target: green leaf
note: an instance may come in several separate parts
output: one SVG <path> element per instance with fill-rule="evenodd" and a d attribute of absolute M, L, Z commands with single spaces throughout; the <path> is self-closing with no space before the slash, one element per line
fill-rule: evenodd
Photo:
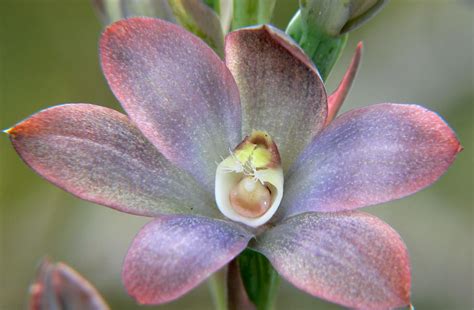
<path fill-rule="evenodd" d="M 234 3 L 234 11 L 232 25 L 232 29 L 242 28 L 253 25 L 264 24 L 268 24 L 271 19 L 276 0 L 235 0 Z"/>
<path fill-rule="evenodd" d="M 273 309 L 276 296 L 279 284 L 279 276 L 266 257 L 259 253 L 249 249 L 247 249 L 239 255 L 237 259 L 239 264 L 242 280 L 249 298 L 255 305 L 258 310 L 268 310 Z"/>
<path fill-rule="evenodd" d="M 292 37 L 300 46 L 311 59 L 316 66 L 323 80 L 326 80 L 333 67 L 340 56 L 344 48 L 348 38 L 348 34 L 334 37 L 324 32 L 319 28 L 315 27 L 306 27 L 304 26 L 301 13 L 298 11 L 286 29 L 286 33 Z"/>
<path fill-rule="evenodd" d="M 189 1 L 185 0 L 167 0 L 179 24 L 205 41 L 219 56 L 223 57 L 224 53 L 223 51 L 224 47 L 224 37 L 219 18 L 215 12 L 203 2 L 200 0 Z"/>

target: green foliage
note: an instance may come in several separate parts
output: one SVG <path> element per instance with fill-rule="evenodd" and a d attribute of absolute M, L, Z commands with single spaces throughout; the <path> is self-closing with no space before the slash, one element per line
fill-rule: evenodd
<path fill-rule="evenodd" d="M 276 297 L 279 285 L 280 279 L 277 273 L 267 258 L 261 254 L 249 249 L 247 249 L 239 255 L 238 259 L 242 280 L 249 298 L 256 306 L 257 310 L 266 310 L 273 309 L 274 302 Z"/>
<path fill-rule="evenodd" d="M 334 37 L 329 35 L 315 27 L 304 27 L 303 21 L 300 12 L 298 12 L 287 27 L 286 33 L 292 37 L 300 46 L 311 59 L 317 67 L 322 79 L 326 80 L 329 74 L 342 53 L 348 38 L 348 34 Z"/>
<path fill-rule="evenodd" d="M 270 23 L 273 12 L 275 6 L 276 0 L 239 0 L 234 2 L 234 9 L 232 25 L 232 29 L 235 29 L 255 25 L 262 24 L 266 24 Z"/>

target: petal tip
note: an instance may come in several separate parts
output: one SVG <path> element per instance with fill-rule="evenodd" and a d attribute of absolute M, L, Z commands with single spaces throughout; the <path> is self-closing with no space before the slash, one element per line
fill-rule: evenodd
<path fill-rule="evenodd" d="M 10 136 L 14 136 L 16 132 L 15 130 L 15 126 L 11 127 L 7 129 L 4 129 L 3 132 L 4 133 Z"/>

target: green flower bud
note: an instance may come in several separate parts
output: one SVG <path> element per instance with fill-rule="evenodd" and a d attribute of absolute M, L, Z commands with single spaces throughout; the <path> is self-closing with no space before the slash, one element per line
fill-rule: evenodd
<path fill-rule="evenodd" d="M 319 30 L 331 36 L 338 36 L 354 29 L 363 24 L 379 11 L 389 0 L 342 0 L 338 1 L 330 0 L 300 0 L 301 17 L 303 22 L 303 27 L 307 27 Z"/>
<path fill-rule="evenodd" d="M 93 3 L 105 26 L 120 19 L 138 16 L 143 16 L 159 18 L 178 24 L 199 37 L 218 53 L 223 58 L 224 38 L 223 28 L 228 27 L 228 25 L 221 24 L 221 20 L 214 10 L 201 0 L 93 0 Z M 226 15 L 228 19 L 230 15 L 228 6 L 220 6 L 222 14 Z M 230 24 L 229 20 L 224 20 L 224 23 Z"/>
<path fill-rule="evenodd" d="M 332 69 L 343 50 L 347 40 L 348 32 L 360 26 L 379 11 L 389 0 L 300 0 L 300 9 L 295 15 L 287 27 L 286 32 L 289 35 L 297 42 L 314 63 L 318 69 L 323 81 L 327 78 Z"/>

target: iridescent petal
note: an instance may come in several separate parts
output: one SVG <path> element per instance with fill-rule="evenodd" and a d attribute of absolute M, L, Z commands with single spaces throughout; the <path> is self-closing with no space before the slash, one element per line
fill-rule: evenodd
<path fill-rule="evenodd" d="M 156 219 L 148 224 L 142 229 L 133 242 L 125 259 L 122 277 L 129 294 L 142 304 L 160 304 L 176 299 L 196 286 L 230 261 L 246 247 L 252 235 L 235 224 L 203 217 L 189 216 L 164 216 Z"/>
<path fill-rule="evenodd" d="M 352 308 L 368 310 L 373 309 L 391 309 L 405 306 L 410 303 L 410 272 L 408 254 L 403 242 L 395 231 L 382 221 L 371 215 L 353 211 L 337 213 L 307 213 L 290 218 L 258 237 L 257 249 L 265 255 L 280 274 L 295 286 L 317 297 Z"/>
<path fill-rule="evenodd" d="M 457 153 L 462 149 L 454 133 L 438 115 L 420 106 L 395 104 L 379 104 L 345 113 L 336 119 L 317 137 L 311 142 L 295 163 L 285 181 L 285 192 L 279 216 L 287 216 L 309 211 L 339 211 L 357 208 L 380 203 L 403 197 L 418 191 L 433 183 L 444 173 L 454 160 Z"/>
<path fill-rule="evenodd" d="M 362 54 L 363 45 L 362 42 L 359 42 L 350 64 L 345 74 L 338 87 L 328 98 L 328 115 L 326 121 L 327 126 L 336 116 L 345 99 L 348 94 L 359 67 Z"/>
<path fill-rule="evenodd" d="M 289 166 L 311 138 L 315 134 L 323 127 L 327 113 L 327 99 L 323 83 L 315 67 L 307 57 L 288 36 L 276 29 L 266 25 L 253 28 L 246 28 L 227 34 L 225 47 L 227 64 L 235 78 L 240 90 L 243 113 L 243 135 L 249 135 L 253 129 L 266 131 L 272 136 L 278 146 L 284 168 Z"/>
<path fill-rule="evenodd" d="M 132 18 L 115 23 L 107 28 L 102 37 L 100 44 L 102 68 L 112 90 L 130 117 L 144 134 L 158 149 L 169 160 L 189 172 L 212 193 L 216 163 L 241 141 L 241 114 L 238 89 L 230 72 L 216 54 L 201 40 L 180 27 L 158 19 L 142 18 Z"/>
<path fill-rule="evenodd" d="M 160 214 L 193 213 L 212 215 L 218 212 L 208 207 L 213 205 L 211 198 L 187 173 L 172 166 L 154 147 L 129 120 L 125 115 L 110 109 L 88 104 L 66 104 L 44 110 L 23 121 L 7 131 L 16 150 L 25 162 L 39 174 L 54 184 L 81 198 L 125 212 L 140 215 L 155 216 Z"/>
<path fill-rule="evenodd" d="M 44 310 L 48 309 L 52 310 L 69 309 L 100 310 L 108 310 L 108 306 L 93 286 L 79 274 L 71 268 L 63 263 L 51 264 L 48 260 L 44 260 L 39 268 L 37 278 L 35 282 L 30 289 L 30 303 L 29 308 L 32 310 Z"/>

